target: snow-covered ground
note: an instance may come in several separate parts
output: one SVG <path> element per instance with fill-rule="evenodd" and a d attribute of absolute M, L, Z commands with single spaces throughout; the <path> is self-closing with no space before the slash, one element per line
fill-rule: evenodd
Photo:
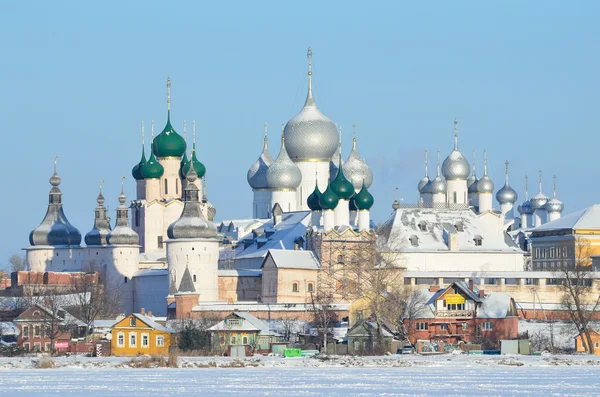
<path fill-rule="evenodd" d="M 600 394 L 600 357 L 573 356 L 486 356 L 441 355 L 437 356 L 331 357 L 325 360 L 315 358 L 285 359 L 274 357 L 257 357 L 239 361 L 228 358 L 179 358 L 180 369 L 164 368 L 139 369 L 129 368 L 129 359 L 115 358 L 55 358 L 55 369 L 34 369 L 36 359 L 0 359 L 0 395 L 17 396 L 41 396 L 66 395 L 72 397 L 113 396 L 340 396 L 467 395 L 471 396 L 524 395 L 596 396 Z"/>

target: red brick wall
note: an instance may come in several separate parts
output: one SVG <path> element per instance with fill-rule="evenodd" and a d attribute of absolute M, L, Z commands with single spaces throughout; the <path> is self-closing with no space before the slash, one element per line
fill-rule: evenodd
<path fill-rule="evenodd" d="M 413 321 L 410 334 L 411 343 L 415 343 L 419 339 L 428 340 L 437 339 L 441 339 L 451 343 L 456 343 L 461 340 L 468 342 L 474 341 L 480 338 L 484 338 L 492 340 L 511 339 L 516 339 L 518 335 L 518 317 L 508 317 L 503 319 L 493 319 L 477 318 L 467 319 L 447 318 L 425 319 L 417 319 Z M 418 322 L 424 322 L 428 324 L 428 330 L 416 330 L 416 326 Z M 492 322 L 492 330 L 488 331 L 483 330 L 483 322 Z M 442 330 L 440 323 L 448 323 L 448 330 Z M 462 328 L 462 323 L 468 323 L 468 329 L 463 331 Z M 408 329 L 410 321 L 405 320 L 405 327 Z M 477 327 L 479 326 L 481 330 L 480 335 L 477 335 Z"/>

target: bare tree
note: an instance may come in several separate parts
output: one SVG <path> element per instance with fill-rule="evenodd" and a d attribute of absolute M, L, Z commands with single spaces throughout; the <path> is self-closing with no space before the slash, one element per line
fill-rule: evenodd
<path fill-rule="evenodd" d="M 416 320 L 420 319 L 429 309 L 427 305 L 427 295 L 424 289 L 416 289 L 414 286 L 406 285 L 389 294 L 387 318 L 391 319 L 390 323 L 396 327 L 396 331 L 403 339 L 407 340 L 410 344 L 414 345 L 415 341 L 412 337 L 415 330 Z"/>
<path fill-rule="evenodd" d="M 318 282 L 316 294 L 311 293 L 311 302 L 314 318 L 313 322 L 317 329 L 320 342 L 324 352 L 327 352 L 328 338 L 328 334 L 331 329 L 332 323 L 337 320 L 337 316 L 333 306 L 334 302 L 333 290 L 326 283 L 320 284 Z"/>
<path fill-rule="evenodd" d="M 92 325 L 94 320 L 101 319 L 113 319 L 117 317 L 120 312 L 121 295 L 119 289 L 108 289 L 103 285 L 99 284 L 93 273 L 85 273 L 80 274 L 74 274 L 71 278 L 71 284 L 67 287 L 66 292 L 72 295 L 72 299 L 71 306 L 73 306 L 72 311 L 78 319 L 87 324 L 88 328 Z"/>
<path fill-rule="evenodd" d="M 294 331 L 295 331 L 297 326 L 299 322 L 297 318 L 293 315 L 287 315 L 282 318 L 279 322 L 282 328 L 284 339 L 286 341 L 291 341 L 291 336 Z"/>
<path fill-rule="evenodd" d="M 26 258 L 15 253 L 10 256 L 8 260 L 11 273 L 12 272 L 16 272 L 23 271 L 27 270 Z"/>
<path fill-rule="evenodd" d="M 573 262 L 566 265 L 559 271 L 558 277 L 562 278 L 562 282 L 560 286 L 562 291 L 561 305 L 567 312 L 571 321 L 585 341 L 584 346 L 589 354 L 594 354 L 594 347 L 590 332 L 590 322 L 594 317 L 598 311 L 600 303 L 600 296 L 597 291 L 593 286 L 591 259 L 593 252 L 589 240 L 581 237 L 577 237 L 575 243 L 574 258 Z"/>

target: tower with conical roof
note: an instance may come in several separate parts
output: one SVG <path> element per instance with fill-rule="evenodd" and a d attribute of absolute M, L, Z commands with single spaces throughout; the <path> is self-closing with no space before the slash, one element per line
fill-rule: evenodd
<path fill-rule="evenodd" d="M 269 167 L 273 161 L 268 148 L 268 125 L 265 121 L 264 128 L 263 149 L 260 155 L 247 172 L 247 180 L 253 192 L 253 205 L 252 209 L 254 218 L 266 219 L 270 217 L 271 203 L 271 195 L 268 188 L 266 175 Z"/>
<path fill-rule="evenodd" d="M 186 174 L 187 183 L 184 193 L 184 207 L 180 217 L 168 227 L 166 246 L 168 269 L 170 275 L 169 279 L 174 281 L 174 285 L 180 286 L 187 267 L 190 274 L 194 288 L 203 302 L 218 302 L 218 249 L 217 228 L 209 221 L 204 216 L 198 188 L 194 182 L 198 179 L 195 167 L 190 166 Z"/>
<path fill-rule="evenodd" d="M 56 271 L 78 268 L 77 258 L 81 241 L 81 233 L 68 220 L 64 212 L 62 200 L 62 193 L 59 187 L 61 179 L 57 172 L 57 163 L 58 155 L 54 159 L 54 171 L 49 181 L 52 187 L 49 193 L 49 199 L 47 211 L 40 225 L 31 231 L 29 237 L 30 247 L 26 248 L 26 261 L 29 270 L 37 272 Z"/>
<path fill-rule="evenodd" d="M 454 123 L 454 146 L 453 150 L 444 161 L 442 165 L 442 174 L 446 180 L 447 188 L 447 203 L 450 208 L 466 208 L 468 205 L 468 193 L 467 182 L 470 172 L 468 162 L 458 148 L 458 122 L 455 118 Z"/>
<path fill-rule="evenodd" d="M 324 115 L 317 106 L 313 94 L 312 50 L 310 46 L 307 53 L 308 67 L 308 90 L 306 100 L 300 112 L 287 123 L 284 131 L 287 151 L 291 160 L 297 165 L 301 173 L 301 183 L 297 189 L 298 196 L 297 200 L 298 206 L 297 210 L 308 210 L 307 199 L 314 189 L 314 176 L 316 172 L 319 176 L 318 186 L 321 192 L 326 189 L 329 179 L 329 169 L 330 161 L 338 146 L 338 135 L 335 124 Z"/>

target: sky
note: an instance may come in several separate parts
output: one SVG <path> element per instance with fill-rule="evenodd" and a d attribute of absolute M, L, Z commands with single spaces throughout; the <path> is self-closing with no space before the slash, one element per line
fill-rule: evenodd
<path fill-rule="evenodd" d="M 380 223 L 389 217 L 396 190 L 405 203 L 418 202 L 416 186 L 424 173 L 424 149 L 430 152 L 430 173 L 435 173 L 435 151 L 441 149 L 442 162 L 453 146 L 453 119 L 459 120 L 459 147 L 468 160 L 476 149 L 479 176 L 483 168 L 483 149 L 488 151 L 488 171 L 498 190 L 504 183 L 504 161 L 510 161 L 510 182 L 523 200 L 525 175 L 530 176 L 530 196 L 537 193 L 538 168 L 543 170 L 543 193 L 552 196 L 552 175 L 557 175 L 557 197 L 565 203 L 565 214 L 598 202 L 600 169 L 597 165 L 600 52 L 599 2 L 521 1 L 257 2 L 133 1 L 75 2 L 18 1 L 1 2 L 0 47 L 0 111 L 4 167 L 1 192 L 0 262 L 29 245 L 28 234 L 45 216 L 53 158 L 57 156 L 65 214 L 84 236 L 92 227 L 99 181 L 104 180 L 104 195 L 114 220 L 122 175 L 126 177 L 126 195 L 134 200 L 135 184 L 130 172 L 141 156 L 140 122 L 155 120 L 158 133 L 166 122 L 166 78 L 172 78 L 172 124 L 182 134 L 184 120 L 197 122 L 197 154 L 207 168 L 207 196 L 217 209 L 216 220 L 247 218 L 252 216 L 252 193 L 245 174 L 262 150 L 263 123 L 268 122 L 271 154 L 275 157 L 279 151 L 280 123 L 289 121 L 302 107 L 306 94 L 307 47 L 312 46 L 314 94 L 321 112 L 344 128 L 343 157 L 350 152 L 352 124 L 357 123 L 358 150 L 373 170 L 374 220 Z"/>

